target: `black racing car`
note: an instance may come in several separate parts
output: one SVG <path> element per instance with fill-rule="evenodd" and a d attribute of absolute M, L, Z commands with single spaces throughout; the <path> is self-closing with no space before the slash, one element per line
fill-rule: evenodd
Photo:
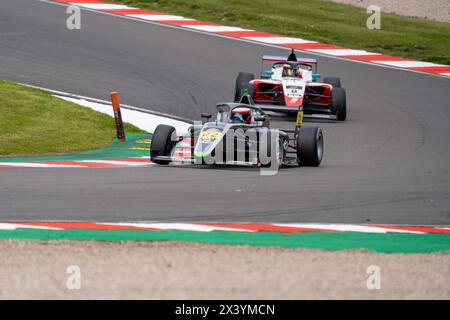
<path fill-rule="evenodd" d="M 217 115 L 215 121 L 210 121 L 211 115 L 202 114 L 202 117 L 207 119 L 205 123 L 200 122 L 191 127 L 185 136 L 177 136 L 174 127 L 166 125 L 158 125 L 153 134 L 150 152 L 150 160 L 159 165 L 166 165 L 172 162 L 177 162 L 197 164 L 211 164 L 254 165 L 261 167 L 271 167 L 277 169 L 284 165 L 319 166 L 323 156 L 323 137 L 322 130 L 317 126 L 302 127 L 302 120 L 303 112 L 299 111 L 298 120 L 295 129 L 271 129 L 268 117 L 261 108 L 250 104 L 239 102 L 241 103 L 222 103 L 217 105 Z"/>

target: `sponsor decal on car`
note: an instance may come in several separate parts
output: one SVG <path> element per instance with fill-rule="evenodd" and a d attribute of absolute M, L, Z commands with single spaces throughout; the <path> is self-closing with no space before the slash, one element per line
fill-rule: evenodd
<path fill-rule="evenodd" d="M 208 129 L 210 130 L 203 131 L 200 136 L 200 140 L 201 138 L 202 142 L 207 141 L 212 141 L 216 140 L 220 138 L 221 133 L 219 130 L 213 129 Z"/>

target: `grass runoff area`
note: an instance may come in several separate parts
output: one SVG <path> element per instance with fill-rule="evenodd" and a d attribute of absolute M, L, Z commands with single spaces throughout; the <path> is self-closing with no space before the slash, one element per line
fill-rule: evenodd
<path fill-rule="evenodd" d="M 254 0 L 250 1 L 232 0 L 114 0 L 115 2 L 141 8 L 169 13 L 230 26 L 237 26 L 266 32 L 307 39 L 354 49 L 364 49 L 371 52 L 381 53 L 437 63 L 450 65 L 450 24 L 398 16 L 393 14 L 381 13 L 381 30 L 367 30 L 366 21 L 369 16 L 364 9 L 322 0 Z"/>
<path fill-rule="evenodd" d="M 50 93 L 20 85 L 0 79 L 0 156 L 37 155 L 70 153 L 100 148 L 110 145 L 116 134 L 114 120 L 109 116 L 75 104 L 53 97 Z M 126 133 L 139 133 L 143 131 L 126 123 L 125 128 Z"/>

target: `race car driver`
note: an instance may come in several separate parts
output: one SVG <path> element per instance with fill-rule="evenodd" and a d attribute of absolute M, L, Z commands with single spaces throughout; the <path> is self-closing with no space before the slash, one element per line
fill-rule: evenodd
<path fill-rule="evenodd" d="M 237 107 L 239 108 L 234 108 L 231 112 L 230 119 L 232 122 L 250 124 L 252 119 L 252 111 L 250 108 L 242 107 Z"/>

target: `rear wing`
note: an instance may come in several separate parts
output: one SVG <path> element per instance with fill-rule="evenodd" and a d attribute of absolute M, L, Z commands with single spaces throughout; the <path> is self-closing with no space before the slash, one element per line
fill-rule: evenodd
<path fill-rule="evenodd" d="M 263 61 L 286 61 L 290 61 L 287 56 L 283 56 L 267 55 L 263 55 L 262 58 Z M 298 57 L 297 59 L 297 63 L 298 62 L 309 64 L 313 64 L 317 65 L 318 61 L 318 60 L 314 58 Z"/>

